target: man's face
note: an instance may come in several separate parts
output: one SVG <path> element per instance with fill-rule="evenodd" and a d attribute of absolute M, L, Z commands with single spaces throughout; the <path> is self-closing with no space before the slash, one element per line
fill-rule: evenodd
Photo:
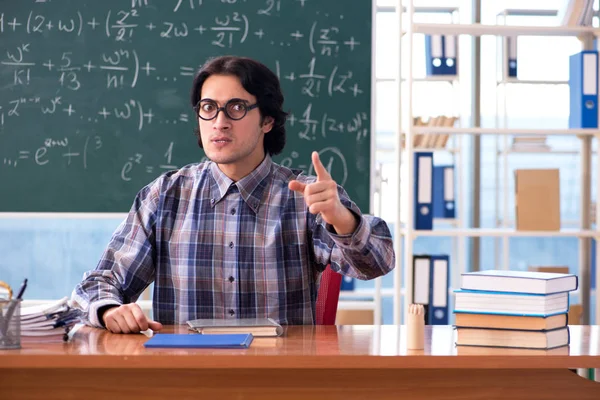
<path fill-rule="evenodd" d="M 236 168 L 243 166 L 254 168 L 262 161 L 265 155 L 263 146 L 264 134 L 270 131 L 272 127 L 272 119 L 267 117 L 262 125 L 260 113 L 258 107 L 248 110 L 243 118 L 236 120 L 229 118 L 223 110 L 219 111 L 216 118 L 209 120 L 205 120 L 198 117 L 203 148 L 208 158 L 214 162 Z M 201 91 L 200 107 L 205 115 L 210 115 L 218 108 L 223 107 L 230 101 L 228 110 L 233 118 L 240 117 L 239 110 L 256 103 L 256 98 L 245 90 L 238 77 L 229 75 L 212 75 L 204 81 Z"/>

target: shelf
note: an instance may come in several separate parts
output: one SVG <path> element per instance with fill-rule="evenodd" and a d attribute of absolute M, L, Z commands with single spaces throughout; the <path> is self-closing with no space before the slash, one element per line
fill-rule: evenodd
<path fill-rule="evenodd" d="M 414 77 L 412 82 L 441 82 L 454 83 L 458 81 L 458 76 L 454 75 L 432 75 L 434 76 L 418 77 Z M 376 78 L 376 82 L 396 82 L 396 78 Z M 407 80 L 406 78 L 402 78 L 402 82 L 406 82 Z"/>
<path fill-rule="evenodd" d="M 574 27 L 568 26 L 551 26 L 547 27 L 533 26 L 518 26 L 498 25 L 476 24 L 431 24 L 415 23 L 413 26 L 413 33 L 432 34 L 459 35 L 484 36 L 482 35 L 503 36 L 580 36 L 584 34 L 596 35 L 600 35 L 600 29 L 592 27 L 588 27 L 578 26 Z"/>
<path fill-rule="evenodd" d="M 568 85 L 570 81 L 566 80 L 523 80 L 516 78 L 508 78 L 508 79 L 497 81 L 497 85 L 506 84 L 519 84 L 540 85 Z"/>
<path fill-rule="evenodd" d="M 373 298 L 375 294 L 375 288 L 364 288 L 362 289 L 358 289 L 350 291 L 344 290 L 340 291 L 340 301 L 351 298 L 353 299 L 358 298 Z M 381 288 L 381 297 L 393 297 L 394 293 L 393 288 Z"/>
<path fill-rule="evenodd" d="M 581 152 L 578 150 L 565 150 L 547 149 L 549 150 L 541 149 L 537 150 L 533 149 L 508 149 L 510 150 L 498 151 L 497 153 L 498 155 L 511 154 L 542 154 L 573 155 L 577 155 Z"/>
<path fill-rule="evenodd" d="M 459 11 L 459 7 L 429 6 L 422 6 L 418 7 L 414 7 L 414 13 L 422 13 L 451 14 Z M 377 6 L 376 10 L 377 12 L 392 13 L 396 12 L 396 6 Z M 404 5 L 403 12 L 407 12 L 407 9 Z"/>
<path fill-rule="evenodd" d="M 600 236 L 600 231 L 571 229 L 563 229 L 559 231 L 518 231 L 514 229 L 498 228 L 468 228 L 464 229 L 445 229 L 423 230 L 412 230 L 413 237 L 596 237 Z M 404 228 L 401 233 L 406 236 L 406 231 Z"/>
<path fill-rule="evenodd" d="M 520 16 L 529 16 L 550 17 L 556 17 L 559 11 L 555 9 L 504 9 L 496 14 L 497 17 Z"/>
<path fill-rule="evenodd" d="M 352 301 L 344 300 L 340 298 L 338 302 L 338 310 L 375 310 L 375 305 L 374 301 Z"/>
<path fill-rule="evenodd" d="M 496 128 L 465 128 L 435 127 L 428 127 L 414 126 L 412 129 L 414 133 L 447 134 L 487 134 L 508 135 L 529 136 L 544 135 L 542 136 L 553 135 L 595 135 L 600 134 L 600 129 L 544 129 Z"/>

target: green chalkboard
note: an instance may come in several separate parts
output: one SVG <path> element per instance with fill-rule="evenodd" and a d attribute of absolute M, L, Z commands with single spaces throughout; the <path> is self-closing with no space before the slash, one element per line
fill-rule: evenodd
<path fill-rule="evenodd" d="M 0 0 L 0 198 L 0 212 L 127 212 L 138 190 L 165 171 L 203 160 L 205 154 L 197 146 L 193 132 L 196 122 L 188 98 L 194 73 L 209 57 L 228 54 L 252 57 L 264 63 L 280 76 L 285 97 L 284 109 L 291 113 L 287 125 L 287 146 L 275 161 L 311 172 L 310 151 L 317 150 L 337 181 L 342 184 L 364 212 L 368 211 L 370 164 L 371 20 L 371 0 L 306 0 Z"/>

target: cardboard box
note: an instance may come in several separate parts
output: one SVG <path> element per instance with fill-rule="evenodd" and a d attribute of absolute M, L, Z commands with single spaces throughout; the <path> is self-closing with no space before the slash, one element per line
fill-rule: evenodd
<path fill-rule="evenodd" d="M 516 229 L 530 231 L 547 231 L 560 230 L 560 194 L 559 169 L 543 169 L 541 170 L 515 170 L 515 199 Z"/>
<path fill-rule="evenodd" d="M 360 310 L 342 309 L 338 309 L 336 317 L 336 325 L 374 325 L 374 310 Z"/>

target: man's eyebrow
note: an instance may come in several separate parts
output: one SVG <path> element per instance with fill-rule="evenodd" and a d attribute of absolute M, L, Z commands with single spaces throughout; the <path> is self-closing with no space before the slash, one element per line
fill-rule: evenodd
<path fill-rule="evenodd" d="M 232 101 L 240 101 L 246 103 L 250 103 L 250 101 L 245 99 L 239 98 L 231 98 L 224 102 L 226 103 Z M 209 101 L 213 102 L 218 103 L 216 100 L 209 98 L 200 99 L 200 102 Z"/>

